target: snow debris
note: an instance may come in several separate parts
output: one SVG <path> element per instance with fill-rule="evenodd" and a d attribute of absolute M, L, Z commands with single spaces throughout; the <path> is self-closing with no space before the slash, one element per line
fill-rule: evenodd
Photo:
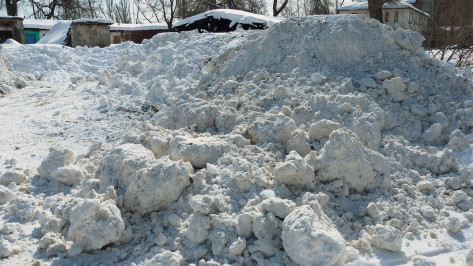
<path fill-rule="evenodd" d="M 361 192 L 366 189 L 374 188 L 377 184 L 379 187 L 379 180 L 389 174 L 389 167 L 384 156 L 363 146 L 359 139 L 352 131 L 348 130 L 339 129 L 334 131 L 330 134 L 329 139 L 321 150 L 320 155 L 317 159 L 319 165 L 318 170 L 319 170 L 317 178 L 322 181 L 330 181 L 340 179 L 350 187 L 348 188 Z"/>
<path fill-rule="evenodd" d="M 0 176 L 0 185 L 8 186 L 9 184 L 13 182 L 17 185 L 18 185 L 25 181 L 27 177 L 26 176 L 24 172 L 19 170 L 9 170 Z"/>
<path fill-rule="evenodd" d="M 317 140 L 328 139 L 331 133 L 336 130 L 340 128 L 340 124 L 326 119 L 323 119 L 318 121 L 310 126 L 308 134 L 309 134 L 309 139 L 312 141 Z"/>
<path fill-rule="evenodd" d="M 198 168 L 204 168 L 207 163 L 216 163 L 218 158 L 220 158 L 222 155 L 231 151 L 233 147 L 228 143 L 215 137 L 204 137 L 189 138 L 177 137 L 173 138 L 170 142 L 170 155 L 171 159 L 176 160 L 183 160 L 191 163 L 193 167 Z"/>
<path fill-rule="evenodd" d="M 152 258 L 149 260 L 147 260 L 142 264 L 139 265 L 161 265 L 178 266 L 183 265 L 184 261 L 182 256 L 177 252 L 173 252 L 165 250 L 163 250 L 160 252 L 158 251 L 156 255 Z"/>
<path fill-rule="evenodd" d="M 468 250 L 465 257 L 465 264 L 469 266 L 473 265 L 473 248 L 472 248 Z"/>
<path fill-rule="evenodd" d="M 401 250 L 402 244 L 401 232 L 397 229 L 391 226 L 387 225 L 377 225 L 374 230 L 374 234 L 372 236 L 371 241 L 372 245 L 378 248 L 397 252 Z"/>
<path fill-rule="evenodd" d="M 435 266 L 436 264 L 436 263 L 432 261 L 427 257 L 420 255 L 415 255 L 411 260 L 412 265 L 417 266 Z"/>
<path fill-rule="evenodd" d="M 382 85 L 383 87 L 388 93 L 392 98 L 393 100 L 397 102 L 404 101 L 407 97 L 404 92 L 406 88 L 406 87 L 401 77 L 396 77 L 391 79 L 386 79 L 384 80 Z"/>
<path fill-rule="evenodd" d="M 60 149 L 50 148 L 49 154 L 42 162 L 40 166 L 37 170 L 39 175 L 43 178 L 48 180 L 52 180 L 56 178 L 58 169 L 62 167 L 68 166 L 74 162 L 74 156 L 73 152 L 67 149 Z"/>
<path fill-rule="evenodd" d="M 310 206 L 305 205 L 297 208 L 284 219 L 282 235 L 281 237 L 285 251 L 292 260 L 299 265 L 343 265 L 347 257 L 347 253 L 344 239 L 323 212 L 316 213 Z"/>
<path fill-rule="evenodd" d="M 54 256 L 61 252 L 63 253 L 67 252 L 68 247 L 66 244 L 64 239 L 62 235 L 58 234 L 59 233 L 47 232 L 38 242 L 38 244 L 39 248 L 47 250 L 45 252 L 46 257 L 47 256 Z"/>
<path fill-rule="evenodd" d="M 275 168 L 274 173 L 275 177 L 278 181 L 283 183 L 287 185 L 302 186 L 314 186 L 314 182 L 315 176 L 314 170 L 299 154 L 292 150 L 287 156 L 285 162 L 278 164 Z"/>
<path fill-rule="evenodd" d="M 136 177 L 126 189 L 124 205 L 127 209 L 137 211 L 142 214 L 165 209 L 173 202 L 178 199 L 182 192 L 190 183 L 190 175 L 193 171 L 191 165 L 182 161 L 172 161 L 168 158 L 164 157 L 148 168 L 142 169 L 136 173 Z"/>
<path fill-rule="evenodd" d="M 112 200 L 101 202 L 97 199 L 86 199 L 71 209 L 71 215 L 70 219 L 71 224 L 69 228 L 68 235 L 76 244 L 80 246 L 86 251 L 99 249 L 108 244 L 116 242 L 120 240 L 125 230 L 125 225 L 120 213 L 120 211 Z"/>
<path fill-rule="evenodd" d="M 429 57 L 422 48 L 420 35 L 411 31 L 393 30 L 379 22 L 355 15 L 291 18 L 274 24 L 266 30 L 212 34 L 189 32 L 159 34 L 141 44 L 128 42 L 104 48 L 69 48 L 56 45 L 3 45 L 0 54 L 0 89 L 5 92 L 0 99 L 0 121 L 9 121 L 0 128 L 0 256 L 5 264 L 43 264 L 230 265 L 330 265 L 383 263 L 393 259 L 416 265 L 426 265 L 454 252 L 459 254 L 471 245 L 471 223 L 473 219 L 472 166 L 473 100 L 471 70 L 454 68 Z M 472 256 L 470 250 L 465 258 L 470 265 Z M 418 254 L 438 254 L 427 259 Z"/>

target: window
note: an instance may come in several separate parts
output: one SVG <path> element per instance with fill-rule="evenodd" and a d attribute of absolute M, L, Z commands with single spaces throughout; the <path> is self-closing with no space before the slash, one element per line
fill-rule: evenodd
<path fill-rule="evenodd" d="M 399 15 L 397 10 L 396 12 L 395 10 L 394 17 L 394 22 L 398 22 L 398 15 Z"/>
<path fill-rule="evenodd" d="M 384 21 L 385 23 L 389 21 L 389 12 L 385 12 Z"/>
<path fill-rule="evenodd" d="M 409 12 L 409 24 L 412 24 L 413 22 L 413 13 L 411 12 Z"/>

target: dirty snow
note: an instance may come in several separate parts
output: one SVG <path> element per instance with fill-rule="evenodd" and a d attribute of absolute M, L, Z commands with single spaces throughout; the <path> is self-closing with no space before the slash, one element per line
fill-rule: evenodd
<path fill-rule="evenodd" d="M 473 100 L 471 70 L 454 68 L 429 57 L 421 47 L 422 38 L 414 32 L 393 29 L 361 16 L 315 16 L 289 19 L 274 25 L 265 31 L 238 31 L 224 34 L 172 33 L 160 34 L 140 44 L 125 43 L 106 48 L 70 48 L 53 45 L 5 46 L 0 55 L 1 84 L 0 117 L 4 122 L 0 128 L 0 256 L 5 264 L 72 264 L 203 265 L 238 264 L 253 265 L 388 265 L 400 264 L 423 265 L 470 265 L 472 260 L 473 222 Z"/>

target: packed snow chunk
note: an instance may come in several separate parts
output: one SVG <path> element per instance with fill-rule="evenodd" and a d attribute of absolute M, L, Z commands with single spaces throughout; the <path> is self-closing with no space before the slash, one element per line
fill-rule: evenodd
<path fill-rule="evenodd" d="M 318 214 L 308 205 L 298 207 L 284 219 L 282 233 L 282 242 L 285 251 L 292 261 L 299 265 L 342 265 L 346 262 L 347 254 L 345 240 L 324 213 Z"/>
<path fill-rule="evenodd" d="M 13 195 L 13 191 L 12 191 L 8 188 L 4 186 L 0 186 L 0 205 L 7 203 L 7 202 Z"/>
<path fill-rule="evenodd" d="M 72 208 L 70 220 L 71 224 L 69 230 L 68 235 L 74 242 L 82 247 L 86 251 L 90 251 L 100 249 L 105 245 L 119 241 L 124 233 L 125 229 L 125 225 L 122 219 L 120 211 L 115 204 L 113 200 L 108 200 L 104 202 L 101 202 L 97 199 L 86 199 L 79 203 Z"/>
<path fill-rule="evenodd" d="M 170 204 L 178 199 L 183 191 L 190 183 L 190 176 L 193 172 L 191 164 L 187 162 L 179 161 L 173 161 L 167 157 L 162 157 L 149 167 L 141 170 L 136 173 L 136 178 L 128 187 L 125 193 L 125 197 L 124 206 L 129 210 L 138 212 L 144 214 L 160 210 L 167 208 Z"/>
<path fill-rule="evenodd" d="M 314 84 L 320 84 L 326 81 L 326 77 L 323 75 L 319 73 L 315 73 L 311 75 L 311 79 Z"/>
<path fill-rule="evenodd" d="M 430 181 L 426 180 L 422 180 L 424 181 L 421 181 L 416 185 L 417 189 L 421 192 L 427 192 L 434 191 L 435 189 L 434 184 Z"/>
<path fill-rule="evenodd" d="M 184 260 L 182 256 L 179 252 L 180 251 L 172 252 L 167 250 L 163 250 L 163 251 L 157 254 L 152 258 L 139 265 L 160 265 L 175 266 L 179 266 L 184 265 Z"/>
<path fill-rule="evenodd" d="M 435 123 L 432 125 L 424 132 L 423 137 L 424 142 L 431 144 L 437 143 L 440 139 L 440 137 L 444 128 L 440 123 Z"/>
<path fill-rule="evenodd" d="M 74 165 L 68 165 L 70 166 L 59 167 L 56 171 L 56 180 L 66 185 L 70 186 L 82 182 L 87 174 L 87 170 L 80 166 Z"/>
<path fill-rule="evenodd" d="M 191 128 L 198 132 L 203 132 L 210 128 L 214 127 L 219 108 L 207 101 L 192 96 L 188 94 L 184 94 L 179 97 L 167 111 L 158 121 L 158 125 L 168 129 Z"/>
<path fill-rule="evenodd" d="M 296 151 L 291 151 L 287 156 L 285 161 L 282 163 L 280 163 L 275 167 L 274 174 L 276 180 L 287 185 L 291 185 L 303 187 L 309 187 L 314 184 L 315 174 L 314 170 Z"/>
<path fill-rule="evenodd" d="M 395 102 L 403 101 L 407 99 L 407 95 L 404 93 L 406 88 L 406 87 L 401 77 L 394 77 L 396 78 L 389 79 L 383 81 L 383 87 L 388 93 L 392 98 Z"/>
<path fill-rule="evenodd" d="M 26 179 L 27 178 L 24 172 L 19 170 L 7 170 L 4 174 L 0 176 L 0 185 L 8 186 L 12 182 L 18 185 L 24 182 Z"/>
<path fill-rule="evenodd" d="M 448 217 L 444 222 L 444 226 L 446 230 L 450 233 L 456 233 L 462 229 L 462 225 L 460 221 L 457 217 Z"/>
<path fill-rule="evenodd" d="M 425 205 L 423 206 L 422 206 L 420 210 L 423 216 L 423 217 L 428 218 L 433 218 L 435 216 L 435 212 L 433 208 L 431 206 Z"/>
<path fill-rule="evenodd" d="M 229 248 L 229 252 L 231 255 L 238 256 L 246 249 L 246 239 L 244 238 L 238 237 L 238 239 L 233 242 L 230 246 Z"/>
<path fill-rule="evenodd" d="M 189 198 L 189 204 L 191 207 L 195 212 L 199 212 L 203 214 L 209 214 L 214 204 L 214 200 L 213 198 L 206 195 L 196 195 Z"/>
<path fill-rule="evenodd" d="M 297 128 L 295 123 L 292 119 L 281 113 L 277 114 L 265 114 L 258 113 L 250 115 L 249 122 L 248 133 L 251 139 L 254 143 L 267 142 L 273 142 L 286 143 L 290 138 L 293 131 Z"/>
<path fill-rule="evenodd" d="M 58 254 L 58 253 L 62 253 L 67 252 L 68 248 L 64 239 L 62 235 L 58 233 L 48 232 L 38 241 L 38 245 L 41 249 L 45 249 L 46 250 L 45 255 L 49 257 L 50 256 L 54 256 Z"/>
<path fill-rule="evenodd" d="M 37 203 L 34 197 L 28 195 L 22 194 L 21 194 L 9 201 L 9 206 L 8 211 L 9 209 L 10 214 L 20 219 L 25 220 L 32 218 L 36 211 L 37 207 Z"/>
<path fill-rule="evenodd" d="M 268 212 L 272 212 L 275 215 L 282 219 L 283 219 L 290 213 L 295 209 L 296 205 L 293 201 L 289 200 L 282 199 L 277 197 L 271 197 L 267 199 L 266 199 L 261 203 L 262 209 Z"/>
<path fill-rule="evenodd" d="M 417 255 L 413 257 L 412 256 L 411 262 L 413 266 L 436 266 L 437 264 L 433 261 L 427 257 L 421 255 Z"/>
<path fill-rule="evenodd" d="M 62 149 L 50 148 L 48 156 L 42 161 L 41 165 L 37 168 L 40 177 L 49 180 L 53 180 L 55 177 L 55 173 L 58 168 L 66 166 L 74 162 L 74 157 L 73 152 L 67 149 Z"/>
<path fill-rule="evenodd" d="M 340 128 L 340 124 L 326 119 L 323 119 L 311 125 L 309 129 L 309 140 L 311 141 L 324 139 L 328 139 L 328 138 L 333 131 L 338 129 Z"/>
<path fill-rule="evenodd" d="M 374 78 L 380 81 L 383 81 L 387 79 L 392 77 L 392 73 L 390 71 L 384 70 L 382 71 L 381 71 L 375 74 Z"/>
<path fill-rule="evenodd" d="M 216 137 L 204 136 L 192 138 L 188 138 L 179 136 L 170 141 L 170 157 L 174 160 L 183 160 L 191 163 L 194 168 L 205 168 L 208 163 L 216 163 L 218 159 L 224 154 L 232 150 L 232 149 L 236 151 L 236 147 L 234 147 L 230 144 Z"/>
<path fill-rule="evenodd" d="M 202 243 L 207 240 L 209 234 L 209 230 L 211 227 L 211 222 L 209 217 L 208 216 L 204 216 L 196 213 L 197 214 L 192 214 L 189 218 L 189 224 L 187 229 L 185 233 L 187 239 L 190 241 L 197 243 Z"/>
<path fill-rule="evenodd" d="M 164 156 L 169 155 L 169 142 L 172 137 L 171 133 L 164 130 L 161 130 L 157 132 L 151 132 L 153 133 L 147 135 L 145 141 L 146 145 L 151 149 L 154 154 L 156 158 L 160 158 Z"/>
<path fill-rule="evenodd" d="M 9 241 L 2 239 L 0 241 L 0 258 L 7 258 L 14 253 L 14 248 L 13 243 L 12 245 Z"/>
<path fill-rule="evenodd" d="M 136 173 L 141 169 L 149 167 L 152 163 L 156 161 L 153 152 L 139 144 L 135 144 L 127 143 L 128 144 L 123 144 L 115 148 L 104 153 L 104 156 L 95 172 L 95 177 L 99 178 L 101 191 L 110 186 L 118 187 L 125 191 L 135 178 Z"/>
<path fill-rule="evenodd" d="M 311 150 L 310 146 L 308 142 L 309 140 L 307 136 L 307 132 L 305 130 L 297 129 L 292 134 L 286 145 L 286 151 L 289 152 L 293 150 L 297 152 L 299 155 L 304 156 L 311 152 Z"/>
<path fill-rule="evenodd" d="M 372 245 L 378 248 L 398 252 L 402 249 L 402 236 L 401 231 L 389 225 L 382 225 L 378 224 L 375 228 L 371 240 Z"/>
<path fill-rule="evenodd" d="M 330 181 L 340 179 L 351 188 L 359 192 L 376 187 L 382 181 L 380 175 L 386 176 L 389 172 L 388 164 L 384 156 L 379 153 L 364 147 L 359 138 L 351 130 L 338 129 L 330 134 L 329 139 L 325 144 L 320 154 L 317 159 L 319 164 L 319 170 L 317 178 L 322 181 Z M 383 181 L 382 185 L 385 185 Z"/>
<path fill-rule="evenodd" d="M 454 204 L 457 204 L 461 202 L 466 201 L 470 198 L 466 192 L 460 190 L 458 191 L 453 192 L 451 199 Z"/>
<path fill-rule="evenodd" d="M 465 264 L 469 266 L 473 266 L 473 248 L 471 248 L 466 252 L 465 259 Z"/>

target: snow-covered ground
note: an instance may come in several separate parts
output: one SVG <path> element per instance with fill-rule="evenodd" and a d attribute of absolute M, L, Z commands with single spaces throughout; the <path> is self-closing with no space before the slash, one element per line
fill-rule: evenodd
<path fill-rule="evenodd" d="M 470 69 L 458 69 L 429 57 L 421 47 L 421 37 L 413 32 L 393 31 L 386 26 L 360 16 L 317 16 L 291 19 L 274 24 L 269 30 L 215 34 L 190 32 L 160 34 L 142 44 L 124 43 L 106 48 L 70 48 L 57 45 L 4 45 L 0 57 L 0 264 L 15 265 L 39 263 L 63 265 L 79 264 L 208 265 L 228 264 L 239 265 L 400 265 L 473 265 L 473 187 L 473 80 Z"/>

